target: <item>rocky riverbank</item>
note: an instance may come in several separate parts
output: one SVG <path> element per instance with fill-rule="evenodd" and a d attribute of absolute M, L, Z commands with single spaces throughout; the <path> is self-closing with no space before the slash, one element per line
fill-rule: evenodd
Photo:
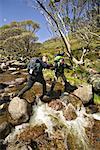
<path fill-rule="evenodd" d="M 59 89 L 55 90 L 50 99 L 47 99 L 47 97 L 44 97 L 44 103 L 39 98 L 42 92 L 41 84 L 37 83 L 33 86 L 31 90 L 25 93 L 22 99 L 13 96 L 24 86 L 27 79 L 27 71 L 25 62 L 21 60 L 20 61 L 14 60 L 11 61 L 7 60 L 2 60 L 0 63 L 0 149 L 15 150 L 75 150 L 90 150 L 94 149 L 99 150 L 100 146 L 100 105 L 93 104 L 93 98 L 95 91 L 97 95 L 100 91 L 100 75 L 95 73 L 95 76 L 89 78 L 89 83 L 84 84 L 80 85 L 77 89 L 72 92 L 68 93 L 63 93 L 62 86 L 58 82 Z M 50 85 L 50 81 L 47 81 L 47 88 L 49 91 Z"/>

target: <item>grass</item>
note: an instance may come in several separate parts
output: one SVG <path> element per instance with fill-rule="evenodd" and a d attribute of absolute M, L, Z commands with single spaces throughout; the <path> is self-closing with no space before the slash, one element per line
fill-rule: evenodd
<path fill-rule="evenodd" d="M 94 94 L 94 103 L 96 104 L 100 104 L 100 96 L 96 94 Z"/>

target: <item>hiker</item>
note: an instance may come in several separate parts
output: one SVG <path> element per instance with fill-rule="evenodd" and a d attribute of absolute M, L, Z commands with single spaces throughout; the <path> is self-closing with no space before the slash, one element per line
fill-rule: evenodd
<path fill-rule="evenodd" d="M 67 87 L 68 84 L 69 86 L 69 81 L 68 83 L 64 74 L 64 70 L 65 68 L 72 69 L 72 67 L 66 64 L 65 64 L 63 56 L 65 54 L 63 53 L 60 54 L 57 54 L 54 60 L 54 73 L 55 73 L 53 82 L 52 83 L 51 88 L 49 92 L 49 93 L 53 91 L 55 85 L 59 77 L 63 77 L 62 78 L 64 82 L 64 91 L 67 91 L 66 87 Z"/>
<path fill-rule="evenodd" d="M 47 68 L 48 69 L 52 66 L 48 64 L 47 63 L 47 58 L 48 57 L 44 56 L 41 58 L 36 58 L 36 57 L 31 59 L 29 65 L 28 63 L 28 68 L 29 76 L 27 84 L 18 94 L 17 96 L 20 97 L 33 86 L 34 83 L 37 82 L 41 83 L 43 86 L 43 94 L 40 96 L 41 100 L 46 93 L 46 81 L 44 79 L 42 69 L 43 71 L 43 67 L 44 69 Z"/>

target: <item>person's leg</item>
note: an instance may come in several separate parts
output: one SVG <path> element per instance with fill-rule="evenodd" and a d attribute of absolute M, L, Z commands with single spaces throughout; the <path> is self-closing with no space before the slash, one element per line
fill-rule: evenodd
<path fill-rule="evenodd" d="M 43 86 L 43 95 L 42 93 L 43 97 L 45 95 L 47 91 L 46 90 L 46 82 L 43 76 L 39 76 L 37 82 L 40 82 Z"/>
<path fill-rule="evenodd" d="M 64 91 L 67 91 L 67 83 L 68 83 L 64 74 L 61 75 L 61 76 L 64 82 Z"/>
<path fill-rule="evenodd" d="M 54 76 L 54 79 L 51 86 L 50 92 L 53 91 L 54 88 L 58 78 L 57 76 Z"/>
<path fill-rule="evenodd" d="M 17 96 L 20 97 L 27 91 L 32 87 L 35 82 L 35 80 L 32 80 L 32 78 L 30 76 L 25 87 L 19 92 Z"/>

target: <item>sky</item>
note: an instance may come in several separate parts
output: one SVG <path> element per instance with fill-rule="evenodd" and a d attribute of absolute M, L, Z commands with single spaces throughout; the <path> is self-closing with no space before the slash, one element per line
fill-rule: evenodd
<path fill-rule="evenodd" d="M 40 29 L 37 33 L 36 35 L 39 37 L 39 41 L 41 42 L 45 42 L 44 41 L 51 38 L 52 36 L 50 32 L 48 30 L 47 24 L 44 17 L 43 16 L 39 11 L 40 10 L 37 10 L 31 7 L 31 4 L 29 4 L 25 1 L 27 0 L 0 0 L 0 26 L 4 26 L 3 25 L 11 23 L 12 21 L 16 21 L 33 20 L 35 22 L 39 23 L 40 25 Z"/>

